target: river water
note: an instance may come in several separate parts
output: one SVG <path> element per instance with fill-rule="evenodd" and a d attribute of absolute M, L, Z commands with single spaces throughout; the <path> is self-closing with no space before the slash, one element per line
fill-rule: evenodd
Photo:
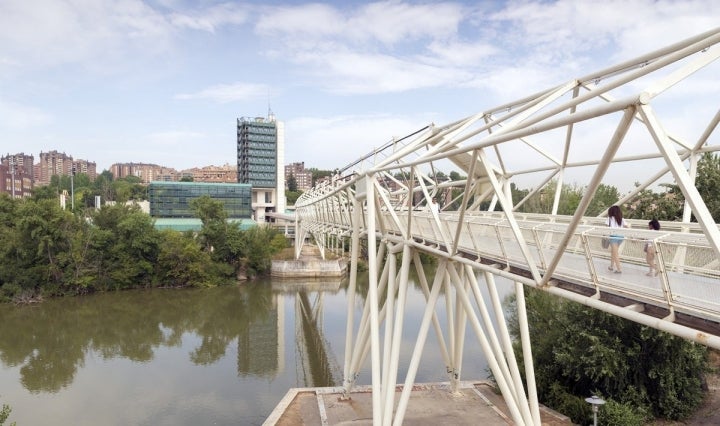
<path fill-rule="evenodd" d="M 208 289 L 168 289 L 140 290 L 47 300 L 33 306 L 0 305 L 0 402 L 13 408 L 8 422 L 16 421 L 18 426 L 43 425 L 260 425 L 291 387 L 341 386 L 346 322 L 347 281 L 267 280 L 242 285 Z M 423 294 L 414 284 L 409 289 L 399 383 L 403 381 L 425 304 Z M 416 382 L 447 381 L 444 363 L 431 327 Z M 485 360 L 473 331 L 468 327 L 462 379 L 486 379 L 488 375 Z M 367 285 L 360 281 L 355 310 L 359 322 Z M 370 384 L 369 358 L 357 381 L 359 385 Z M 443 325 L 445 304 L 441 297 L 436 310 Z M 500 293 L 509 294 L 511 285 L 498 282 Z"/>

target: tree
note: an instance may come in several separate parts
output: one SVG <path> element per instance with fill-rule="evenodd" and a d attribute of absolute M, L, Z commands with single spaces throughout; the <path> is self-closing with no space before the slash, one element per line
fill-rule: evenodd
<path fill-rule="evenodd" d="M 285 191 L 286 200 L 288 205 L 294 205 L 297 200 L 303 192 L 301 191 L 297 191 L 293 192 L 288 190 L 289 191 Z"/>
<path fill-rule="evenodd" d="M 720 199 L 716 196 L 720 191 L 720 156 L 710 153 L 705 153 L 699 160 L 697 166 L 696 188 L 702 197 L 713 218 L 716 222 L 720 221 Z"/>
<path fill-rule="evenodd" d="M 681 220 L 683 216 L 684 202 L 684 198 L 678 186 L 673 184 L 661 184 L 662 191 L 657 193 L 647 189 L 640 192 L 631 201 L 624 215 L 631 219 L 654 219 L 665 221 L 672 221 Z"/>
<path fill-rule="evenodd" d="M 97 285 L 102 289 L 120 289 L 149 286 L 153 285 L 154 269 L 159 254 L 161 243 L 160 234 L 154 227 L 152 218 L 141 211 L 138 206 L 116 205 L 106 206 L 92 214 L 92 220 L 97 228 L 92 234 L 92 254 Z"/>
<path fill-rule="evenodd" d="M 296 192 L 298 189 L 297 185 L 297 181 L 293 174 L 291 173 L 288 178 L 287 181 L 287 185 L 288 191 L 292 192 Z"/>
<path fill-rule="evenodd" d="M 619 192 L 616 187 L 604 184 L 600 184 L 596 190 L 586 212 L 585 216 L 596 216 L 605 211 L 619 200 Z"/>
<path fill-rule="evenodd" d="M 308 170 L 311 172 L 312 176 L 312 185 L 315 186 L 317 180 L 325 177 L 330 176 L 334 173 L 332 170 L 322 170 L 315 168 L 309 168 Z"/>
<path fill-rule="evenodd" d="M 575 423 L 584 423 L 590 414 L 588 405 L 583 400 L 586 396 L 595 394 L 619 404 L 631 407 L 633 412 L 645 412 L 658 417 L 676 420 L 688 417 L 702 401 L 701 373 L 707 371 L 707 348 L 672 335 L 536 290 L 527 290 L 526 303 L 539 399 L 545 404 L 571 417 Z M 509 308 L 514 326 L 512 332 L 517 342 L 519 335 L 516 306 L 513 301 Z"/>
<path fill-rule="evenodd" d="M 157 275 L 156 279 L 159 285 L 176 287 L 197 286 L 204 287 L 218 284 L 217 277 L 212 273 L 214 268 L 208 267 L 213 263 L 208 252 L 203 251 L 192 236 L 169 230 L 161 231 L 161 239 L 163 243 L 160 249 L 156 271 Z"/>

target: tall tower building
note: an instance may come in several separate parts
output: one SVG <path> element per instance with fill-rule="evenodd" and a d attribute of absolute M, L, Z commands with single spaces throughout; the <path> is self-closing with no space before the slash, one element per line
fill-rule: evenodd
<path fill-rule="evenodd" d="M 285 213 L 285 181 L 283 165 L 284 161 L 284 124 L 276 120 L 271 112 L 268 117 L 249 118 L 245 117 L 237 119 L 237 142 L 238 182 L 252 185 L 252 207 L 254 214 L 254 219 L 259 222 L 269 221 L 265 213 Z"/>

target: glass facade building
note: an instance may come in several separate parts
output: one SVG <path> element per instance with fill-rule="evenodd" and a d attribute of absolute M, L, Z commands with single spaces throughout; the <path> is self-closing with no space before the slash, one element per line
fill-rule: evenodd
<path fill-rule="evenodd" d="M 214 200 L 221 201 L 224 205 L 228 218 L 252 218 L 251 201 L 252 188 L 250 184 L 183 182 L 151 182 L 149 186 L 150 216 L 160 218 L 192 218 L 196 217 L 190 205 L 191 200 L 207 195 Z"/>
<path fill-rule="evenodd" d="M 278 166 L 277 162 L 278 152 L 278 132 L 275 120 L 239 118 L 237 122 L 238 178 L 238 182 L 250 184 L 255 188 L 275 188 L 277 184 Z"/>

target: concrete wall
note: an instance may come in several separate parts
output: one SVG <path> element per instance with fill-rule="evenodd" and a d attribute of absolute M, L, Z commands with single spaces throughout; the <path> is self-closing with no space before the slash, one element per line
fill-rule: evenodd
<path fill-rule="evenodd" d="M 348 263 L 344 260 L 323 260 L 311 259 L 309 260 L 273 260 L 271 267 L 271 276 L 282 277 L 341 277 L 348 273 Z"/>

